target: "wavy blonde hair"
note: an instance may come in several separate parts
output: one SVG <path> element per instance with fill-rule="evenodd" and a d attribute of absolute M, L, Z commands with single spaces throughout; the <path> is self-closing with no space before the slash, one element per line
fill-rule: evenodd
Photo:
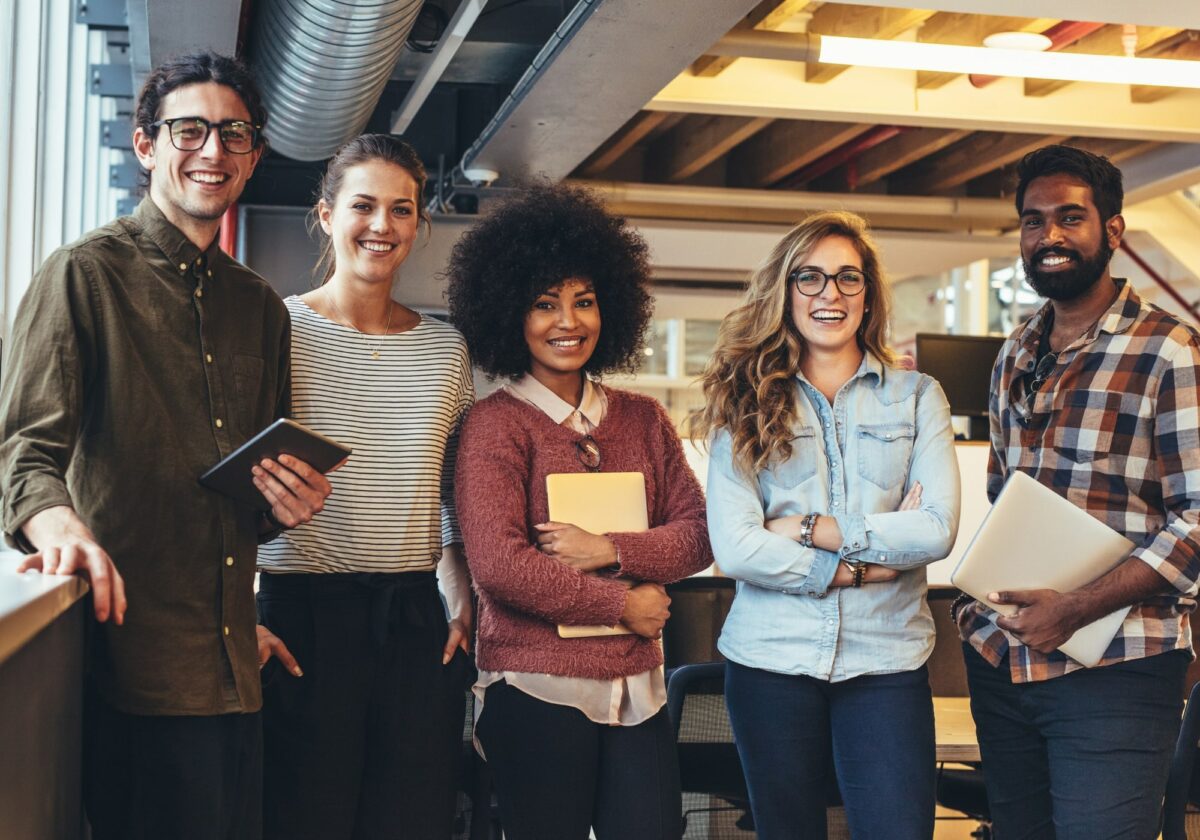
<path fill-rule="evenodd" d="M 858 345 L 888 366 L 896 365 L 896 354 L 886 342 L 893 300 L 865 219 L 850 212 L 822 212 L 807 217 L 783 237 L 765 261 L 752 274 L 742 302 L 721 323 L 714 352 L 701 378 L 706 406 L 688 418 L 687 429 L 692 439 L 707 439 L 715 430 L 724 429 L 731 434 L 734 465 L 749 477 L 762 470 L 774 455 L 786 460 L 792 453 L 792 427 L 796 418 L 794 375 L 799 371 L 805 342 L 793 323 L 788 276 L 824 237 L 840 236 L 850 240 L 861 257 L 866 282 L 864 319 L 858 334 Z"/>

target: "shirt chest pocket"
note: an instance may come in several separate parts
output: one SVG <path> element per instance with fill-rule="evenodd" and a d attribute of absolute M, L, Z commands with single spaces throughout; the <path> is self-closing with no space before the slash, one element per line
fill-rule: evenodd
<path fill-rule="evenodd" d="M 862 424 L 857 427 L 857 456 L 859 473 L 861 477 L 884 490 L 903 485 L 907 476 L 912 455 L 915 436 L 915 426 L 911 423 L 889 423 L 885 424 Z"/>
<path fill-rule="evenodd" d="M 264 363 L 261 358 L 244 354 L 236 354 L 233 358 L 234 393 L 235 399 L 234 414 L 240 421 L 243 434 L 251 436 L 259 431 L 260 427 L 265 425 L 269 418 L 259 416 L 262 401 L 261 397 Z"/>
<path fill-rule="evenodd" d="M 766 484 L 782 488 L 793 488 L 812 478 L 816 474 L 818 460 L 816 431 L 811 425 L 797 428 L 791 441 L 792 455 L 785 460 L 772 462 L 761 475 L 761 480 Z"/>
<path fill-rule="evenodd" d="M 1147 458 L 1151 457 L 1153 404 L 1141 395 L 1115 391 L 1073 390 L 1065 393 L 1060 400 L 1059 414 L 1053 427 L 1050 442 L 1054 450 L 1069 461 L 1082 464 L 1110 461 L 1120 472 L 1126 458 L 1132 455 Z"/>

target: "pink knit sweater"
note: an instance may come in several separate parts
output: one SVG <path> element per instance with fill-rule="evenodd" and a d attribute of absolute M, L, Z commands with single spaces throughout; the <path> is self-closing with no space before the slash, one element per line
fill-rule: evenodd
<path fill-rule="evenodd" d="M 500 390 L 480 402 L 470 411 L 461 433 L 456 472 L 457 508 L 472 578 L 479 597 L 477 659 L 480 669 L 607 679 L 644 672 L 663 662 L 659 643 L 636 635 L 566 639 L 557 636 L 556 624 L 616 624 L 621 617 L 626 589 L 620 582 L 580 572 L 537 550 L 534 525 L 548 520 L 545 475 L 585 471 L 572 444 L 582 436 L 554 422 L 543 412 Z M 686 462 L 677 433 L 661 406 L 652 398 L 606 387 L 608 414 L 592 434 L 601 449 L 603 471 L 644 473 L 650 526 L 648 532 L 609 534 L 619 550 L 623 575 L 637 580 L 668 583 L 702 570 L 712 562 L 702 490 Z"/>

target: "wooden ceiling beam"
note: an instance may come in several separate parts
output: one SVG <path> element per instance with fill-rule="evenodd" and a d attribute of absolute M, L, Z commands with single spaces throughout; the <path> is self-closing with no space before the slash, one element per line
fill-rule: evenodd
<path fill-rule="evenodd" d="M 1044 145 L 1064 142 L 1068 136 L 1006 133 L 998 132 L 981 132 L 967 138 L 937 154 L 926 158 L 888 185 L 892 194 L 923 195 L 954 188 L 990 171 L 1009 163 Z"/>
<path fill-rule="evenodd" d="M 763 0 L 745 16 L 735 29 L 754 28 L 769 30 L 776 30 L 785 22 L 806 9 L 810 4 L 810 0 Z M 691 64 L 690 71 L 693 75 L 705 77 L 716 76 L 738 59 L 734 56 L 725 56 L 703 55 Z"/>
<path fill-rule="evenodd" d="M 1174 35 L 1148 48 L 1141 54 L 1147 57 L 1195 60 L 1200 60 L 1200 30 L 1183 30 Z M 1130 89 L 1131 101 L 1137 103 L 1154 102 L 1180 90 L 1176 88 L 1160 86 L 1135 86 Z"/>
<path fill-rule="evenodd" d="M 736 186 L 765 187 L 775 183 L 868 130 L 870 126 L 860 124 L 790 120 L 779 121 L 757 134 L 734 151 L 730 158 L 729 183 Z"/>
<path fill-rule="evenodd" d="M 680 182 L 699 172 L 771 124 L 773 119 L 717 116 L 709 117 L 697 116 L 685 121 L 656 141 L 651 147 L 647 165 L 647 175 L 652 180 L 668 182 Z"/>
<path fill-rule="evenodd" d="M 637 144 L 647 137 L 653 130 L 673 116 L 671 112 L 641 111 L 628 122 L 608 141 L 579 169 L 578 174 L 582 177 L 598 177 Z"/>
<path fill-rule="evenodd" d="M 918 40 L 922 42 L 966 46 L 981 46 L 986 36 L 1004 31 L 1041 32 L 1059 21 L 1052 18 L 1028 18 L 992 16 L 958 13 L 939 13 L 928 19 L 918 31 Z M 955 78 L 957 74 L 925 71 L 919 71 L 917 75 L 917 87 L 921 89 L 938 89 Z"/>
<path fill-rule="evenodd" d="M 856 160 L 858 186 L 864 186 L 940 151 L 971 134 L 969 130 L 953 130 L 929 128 L 917 128 L 902 134 L 893 139 L 863 153 Z"/>
<path fill-rule="evenodd" d="M 935 16 L 936 11 L 919 9 L 899 9 L 831 3 L 823 6 L 814 13 L 807 30 L 817 34 L 890 40 Z M 824 83 L 844 72 L 848 67 L 840 65 L 808 63 L 806 67 L 806 81 L 812 83 Z"/>
<path fill-rule="evenodd" d="M 1123 55 L 1122 26 L 1108 25 L 1059 50 L 1059 52 L 1110 55 Z M 1157 44 L 1178 34 L 1181 30 L 1169 27 L 1138 27 L 1138 39 L 1135 52 L 1140 55 Z M 1046 96 L 1072 83 L 1060 80 L 1024 79 L 1025 96 Z"/>

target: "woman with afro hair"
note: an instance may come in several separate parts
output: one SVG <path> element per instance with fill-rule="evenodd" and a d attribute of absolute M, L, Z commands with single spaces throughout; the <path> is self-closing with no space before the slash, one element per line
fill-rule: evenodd
<path fill-rule="evenodd" d="M 651 311 L 646 243 L 582 188 L 542 185 L 527 189 L 481 220 L 456 245 L 448 267 L 450 312 L 479 368 L 505 385 L 473 408 L 462 428 L 455 493 L 468 561 L 479 597 L 476 740 L 492 767 L 506 837 L 585 840 L 593 828 L 598 840 L 673 840 L 681 835 L 679 776 L 658 640 L 669 610 L 664 585 L 699 571 L 711 563 L 701 488 L 685 461 L 677 432 L 661 406 L 650 398 L 599 384 L 604 373 L 635 370 Z M 546 475 L 589 471 L 640 472 L 645 480 L 649 530 L 595 535 L 568 523 L 549 522 Z M 628 633 L 562 638 L 556 625 L 621 625 Z"/>

